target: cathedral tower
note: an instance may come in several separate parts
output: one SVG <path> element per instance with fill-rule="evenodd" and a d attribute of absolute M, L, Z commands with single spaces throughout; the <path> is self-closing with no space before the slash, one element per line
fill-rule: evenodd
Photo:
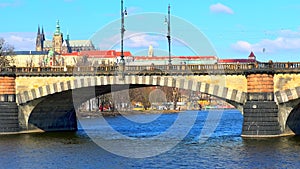
<path fill-rule="evenodd" d="M 56 30 L 53 36 L 52 43 L 52 47 L 55 52 L 59 53 L 63 52 L 62 51 L 63 35 L 60 30 L 59 20 L 58 22 L 57 20 L 56 29 Z"/>
<path fill-rule="evenodd" d="M 44 49 L 44 44 L 45 38 L 44 34 L 44 30 L 42 27 L 42 34 L 40 31 L 40 26 L 38 26 L 38 30 L 36 40 L 36 51 L 43 51 Z"/>

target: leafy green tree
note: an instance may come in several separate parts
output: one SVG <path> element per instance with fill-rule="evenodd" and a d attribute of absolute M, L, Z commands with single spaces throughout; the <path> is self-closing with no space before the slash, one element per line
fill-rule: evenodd
<path fill-rule="evenodd" d="M 14 62 L 13 56 L 14 54 L 14 50 L 13 46 L 10 45 L 6 43 L 4 39 L 2 38 L 0 38 L 0 67 L 1 69 L 12 66 L 12 65 Z"/>

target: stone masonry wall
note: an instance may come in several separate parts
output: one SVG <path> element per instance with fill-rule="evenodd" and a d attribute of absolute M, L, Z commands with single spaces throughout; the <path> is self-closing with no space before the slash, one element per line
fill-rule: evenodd
<path fill-rule="evenodd" d="M 249 137 L 254 137 L 266 135 L 277 135 L 281 134 L 280 125 L 278 121 L 278 106 L 274 100 L 274 74 L 257 72 L 247 75 L 247 92 L 248 90 L 247 97 L 248 95 L 247 101 L 244 106 L 244 119 L 242 132 L 242 136 Z"/>
<path fill-rule="evenodd" d="M 0 101 L 6 101 L 10 100 L 13 101 L 11 97 L 16 94 L 15 89 L 15 77 L 10 77 L 4 76 L 6 77 L 0 77 Z"/>
<path fill-rule="evenodd" d="M 300 74 L 277 74 L 279 75 L 274 75 L 274 91 L 282 91 L 288 89 L 292 89 L 300 86 Z"/>
<path fill-rule="evenodd" d="M 274 90 L 274 86 L 273 75 L 267 74 L 251 74 L 247 76 L 247 82 L 248 80 L 247 87 L 248 93 L 258 93 L 262 92 L 267 93 L 272 92 L 273 94 Z"/>
<path fill-rule="evenodd" d="M 61 76 L 53 77 L 27 77 L 23 76 L 25 77 L 17 77 L 16 80 L 16 93 L 19 93 L 23 91 L 29 91 L 32 89 L 37 89 L 38 87 L 45 86 L 49 84 L 52 84 L 60 82 L 64 82 L 72 80 L 74 80 L 74 77 L 59 77 Z"/>
<path fill-rule="evenodd" d="M 11 75 L 3 75 L 1 76 L 0 77 L 0 132 L 12 132 L 17 131 L 19 130 L 18 113 L 18 107 L 15 101 L 15 77 Z"/>

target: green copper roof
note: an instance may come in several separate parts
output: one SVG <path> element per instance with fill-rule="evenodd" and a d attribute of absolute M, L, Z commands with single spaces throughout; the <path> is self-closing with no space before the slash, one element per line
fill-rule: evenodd
<path fill-rule="evenodd" d="M 60 29 L 59 20 L 57 20 L 56 27 L 55 35 L 56 34 L 57 35 L 61 34 Z"/>
<path fill-rule="evenodd" d="M 52 48 L 48 53 L 49 58 L 50 57 L 53 57 L 54 56 L 54 52 Z"/>
<path fill-rule="evenodd" d="M 69 33 L 67 33 L 67 35 L 66 40 L 69 41 L 70 40 L 69 35 Z"/>

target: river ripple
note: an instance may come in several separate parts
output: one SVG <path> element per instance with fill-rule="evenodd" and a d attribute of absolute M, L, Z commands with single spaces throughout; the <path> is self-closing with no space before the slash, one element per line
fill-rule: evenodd
<path fill-rule="evenodd" d="M 63 132 L 37 133 L 0 136 L 0 168 L 106 168 L 168 168 L 172 169 L 179 168 L 298 168 L 300 165 L 300 137 L 293 136 L 276 138 L 258 139 L 244 139 L 240 137 L 243 118 L 241 114 L 236 110 L 226 110 L 222 115 L 221 120 L 213 134 L 204 142 L 199 143 L 199 136 L 202 128 L 208 116 L 208 112 L 202 111 L 198 113 L 196 121 L 189 133 L 178 145 L 166 152 L 156 156 L 138 159 L 119 156 L 111 153 L 103 149 L 93 142 L 83 129 L 76 132 Z M 148 138 L 158 135 L 168 128 L 178 116 L 177 114 L 167 114 L 159 117 L 155 122 L 147 124 L 139 125 L 129 122 L 125 118 L 119 117 L 111 117 L 106 119 L 116 130 L 123 134 L 137 139 Z M 95 119 L 85 119 L 84 122 L 91 125 L 86 128 L 95 135 L 102 129 L 94 126 Z M 112 141 L 119 142 L 120 149 L 125 149 L 129 147 L 122 147 L 122 140 L 119 138 L 104 132 L 107 141 Z M 133 115 L 142 120 L 153 115 Z M 152 140 L 158 145 L 171 140 Z M 103 131 L 100 136 L 103 137 Z M 171 135 L 169 139 L 173 139 Z"/>

